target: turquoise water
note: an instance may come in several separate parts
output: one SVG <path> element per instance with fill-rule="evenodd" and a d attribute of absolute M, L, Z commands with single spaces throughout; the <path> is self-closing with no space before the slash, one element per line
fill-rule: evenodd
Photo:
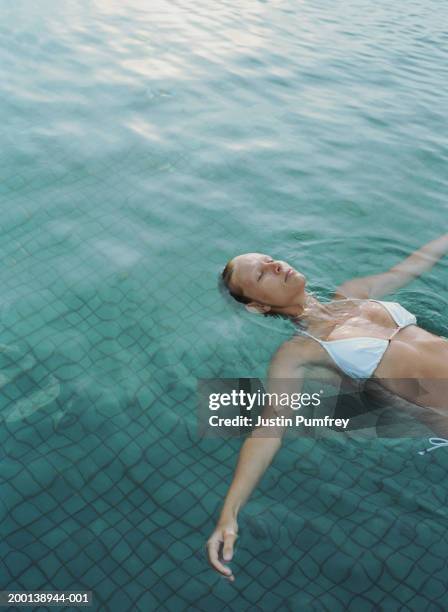
<path fill-rule="evenodd" d="M 0 152 L 1 242 L 0 363 L 1 587 L 15 589 L 92 590 L 96 610 L 258 609 L 375 610 L 421 609 L 440 610 L 447 593 L 442 573 L 445 560 L 448 488 L 444 486 L 448 457 L 443 448 L 421 459 L 416 453 L 426 441 L 288 442 L 241 515 L 233 586 L 207 568 L 203 546 L 213 527 L 235 463 L 240 441 L 198 440 L 196 433 L 196 378 L 263 376 L 273 351 L 292 332 L 285 321 L 264 321 L 229 306 L 216 290 L 216 277 L 226 260 L 237 253 L 258 250 L 289 261 L 306 274 L 309 287 L 325 298 L 345 278 L 382 271 L 447 229 L 447 5 L 443 2 L 291 2 L 43 2 L 0 5 L 1 148 Z M 447 336 L 447 259 L 396 295 L 427 329 Z"/>

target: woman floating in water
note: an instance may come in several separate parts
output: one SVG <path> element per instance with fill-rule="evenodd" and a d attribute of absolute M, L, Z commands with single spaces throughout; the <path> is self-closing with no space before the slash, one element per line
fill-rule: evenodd
<path fill-rule="evenodd" d="M 223 281 L 233 298 L 242 303 L 251 313 L 283 315 L 298 325 L 298 334 L 280 346 L 271 361 L 268 373 L 268 391 L 284 391 L 284 382 L 303 378 L 304 369 L 311 364 L 321 365 L 355 379 L 374 379 L 388 391 L 417 405 L 430 407 L 440 411 L 447 407 L 445 383 L 448 379 L 448 342 L 418 326 L 415 316 L 398 303 L 378 300 L 383 296 L 400 288 L 431 268 L 448 250 L 448 233 L 430 242 L 384 273 L 349 280 L 337 288 L 332 300 L 327 303 L 321 302 L 306 291 L 306 278 L 287 263 L 259 253 L 242 254 L 228 262 L 222 274 Z M 281 446 L 281 436 L 269 437 L 256 435 L 259 430 L 254 430 L 242 445 L 233 480 L 226 496 L 218 523 L 207 543 L 209 561 L 214 569 L 232 581 L 234 576 L 230 568 L 224 564 L 232 559 L 234 544 L 238 534 L 237 515 Z M 417 384 L 403 384 L 403 381 L 425 381 L 425 397 L 415 391 L 421 387 Z M 223 562 L 220 557 L 221 546 Z"/>

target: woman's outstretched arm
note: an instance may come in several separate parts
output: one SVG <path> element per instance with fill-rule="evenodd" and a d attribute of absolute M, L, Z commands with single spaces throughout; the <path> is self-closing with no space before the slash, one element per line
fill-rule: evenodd
<path fill-rule="evenodd" d="M 238 534 L 238 528 L 237 519 L 239 511 L 249 497 L 281 446 L 281 437 L 256 437 L 252 433 L 245 441 L 241 448 L 237 465 L 231 485 L 226 496 L 220 516 L 214 531 L 207 542 L 208 555 L 209 561 L 213 568 L 228 578 L 233 582 L 234 578 L 232 570 L 223 564 L 232 560 L 234 544 Z M 220 559 L 220 549 L 222 545 L 222 558 L 224 563 Z"/>
<path fill-rule="evenodd" d="M 410 281 L 431 269 L 436 262 L 448 253 L 448 233 L 429 242 L 398 264 L 392 267 L 387 272 L 349 280 L 338 287 L 334 295 L 335 299 L 348 297 L 365 298 L 378 298 L 393 292 L 409 283 Z"/>
<path fill-rule="evenodd" d="M 207 542 L 208 558 L 210 563 L 213 568 L 231 581 L 235 579 L 232 570 L 224 563 L 232 560 L 235 541 L 238 535 L 237 517 L 240 510 L 273 460 L 282 443 L 282 439 L 285 427 L 260 427 L 254 430 L 242 445 L 233 479 L 229 488 L 215 529 Z M 300 344 L 287 342 L 278 350 L 271 363 L 268 375 L 268 393 L 287 393 L 300 392 L 300 383 L 303 378 L 304 372 L 302 365 L 307 361 L 306 350 L 300 351 L 300 355 L 296 355 Z M 273 404 L 264 408 L 263 417 L 272 417 L 279 413 L 278 409 L 285 410 L 285 406 L 279 407 Z M 220 557 L 220 551 L 222 545 L 222 561 Z"/>

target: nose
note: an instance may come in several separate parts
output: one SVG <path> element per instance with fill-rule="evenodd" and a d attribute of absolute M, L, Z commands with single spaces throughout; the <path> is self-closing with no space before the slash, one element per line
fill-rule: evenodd
<path fill-rule="evenodd" d="M 280 274 L 282 271 L 282 266 L 280 262 L 278 261 L 271 261 L 273 262 L 268 262 L 268 268 L 272 271 L 277 274 Z"/>

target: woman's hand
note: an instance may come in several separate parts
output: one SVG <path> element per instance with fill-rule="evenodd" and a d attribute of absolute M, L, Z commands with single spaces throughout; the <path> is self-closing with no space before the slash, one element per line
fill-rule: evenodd
<path fill-rule="evenodd" d="M 231 517 L 229 518 L 221 518 L 218 523 L 214 531 L 207 542 L 208 556 L 209 564 L 218 572 L 233 582 L 235 579 L 231 569 L 223 564 L 222 561 L 227 562 L 231 561 L 233 556 L 235 539 L 238 537 L 238 526 L 236 518 Z M 222 557 L 220 555 L 222 546 Z"/>

